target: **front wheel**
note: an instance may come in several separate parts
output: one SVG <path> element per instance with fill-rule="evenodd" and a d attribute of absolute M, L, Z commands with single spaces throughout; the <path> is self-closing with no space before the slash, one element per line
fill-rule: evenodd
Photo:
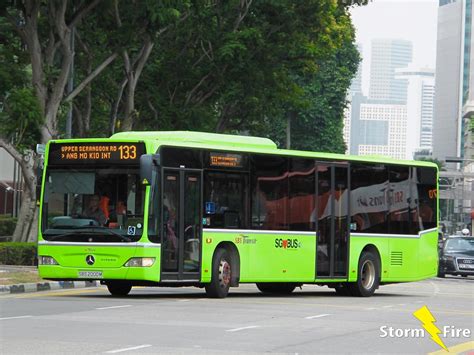
<path fill-rule="evenodd" d="M 126 296 L 131 291 L 132 287 L 131 283 L 125 282 L 111 282 L 106 284 L 107 287 L 112 296 Z"/>
<path fill-rule="evenodd" d="M 231 281 L 232 273 L 232 267 L 229 255 L 225 249 L 219 248 L 215 253 L 213 258 L 212 273 L 211 282 L 205 285 L 206 293 L 208 297 L 217 298 L 225 298 L 229 291 Z"/>
<path fill-rule="evenodd" d="M 374 253 L 367 251 L 368 252 L 363 252 L 359 260 L 358 271 L 358 277 L 357 281 L 353 283 L 349 283 L 349 287 L 350 291 L 353 296 L 363 297 L 367 297 L 372 296 L 379 285 L 380 279 L 380 263 L 378 257 Z"/>

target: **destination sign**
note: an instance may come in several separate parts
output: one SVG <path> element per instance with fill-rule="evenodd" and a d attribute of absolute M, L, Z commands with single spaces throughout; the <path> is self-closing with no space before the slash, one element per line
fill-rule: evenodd
<path fill-rule="evenodd" d="M 225 167 L 232 167 L 230 168 L 238 167 L 242 167 L 242 155 L 237 154 L 221 153 L 210 153 L 210 165 L 212 166 Z"/>
<path fill-rule="evenodd" d="M 100 163 L 115 164 L 138 164 L 141 156 L 145 151 L 144 143 L 123 143 L 97 142 L 95 143 L 51 143 L 49 150 L 49 165 L 56 165 L 94 164 Z"/>

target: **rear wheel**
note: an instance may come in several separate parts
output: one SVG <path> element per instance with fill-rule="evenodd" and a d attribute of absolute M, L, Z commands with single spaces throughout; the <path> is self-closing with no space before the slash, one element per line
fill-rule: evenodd
<path fill-rule="evenodd" d="M 359 260 L 358 271 L 358 277 L 357 281 L 353 283 L 349 283 L 349 290 L 353 296 L 364 297 L 368 297 L 374 294 L 375 290 L 378 288 L 380 280 L 380 263 L 378 257 L 372 252 L 367 251 L 363 252 Z"/>
<path fill-rule="evenodd" d="M 205 285 L 206 295 L 213 298 L 222 298 L 226 297 L 229 291 L 231 281 L 232 273 L 232 267 L 229 255 L 225 249 L 220 248 L 216 250 L 213 258 L 213 262 L 211 282 Z"/>
<path fill-rule="evenodd" d="M 276 294 L 284 295 L 285 294 L 291 294 L 294 290 L 296 288 L 296 284 L 292 283 L 257 283 L 256 285 L 259 290 L 263 293 Z"/>
<path fill-rule="evenodd" d="M 114 296 L 126 296 L 131 291 L 132 287 L 131 283 L 125 282 L 111 282 L 106 284 L 107 287 L 109 292 Z"/>

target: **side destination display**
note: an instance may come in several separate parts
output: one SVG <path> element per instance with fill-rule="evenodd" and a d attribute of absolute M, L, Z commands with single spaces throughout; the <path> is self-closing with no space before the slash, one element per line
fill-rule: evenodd
<path fill-rule="evenodd" d="M 106 142 L 102 143 L 51 143 L 49 150 L 49 165 L 100 164 L 139 164 L 140 156 L 145 153 L 145 147 L 143 143 L 131 143 Z"/>

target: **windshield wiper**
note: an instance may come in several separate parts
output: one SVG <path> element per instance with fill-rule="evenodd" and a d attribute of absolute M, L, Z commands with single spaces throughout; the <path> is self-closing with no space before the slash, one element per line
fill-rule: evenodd
<path fill-rule="evenodd" d="M 87 227 L 93 229 L 98 229 L 102 231 L 107 231 L 109 235 L 113 235 L 118 237 L 124 241 L 129 242 L 133 241 L 128 237 L 125 236 L 110 229 L 106 227 L 100 226 L 93 226 L 92 228 L 89 226 Z M 86 226 L 79 228 L 81 229 L 87 229 L 84 227 Z"/>
<path fill-rule="evenodd" d="M 64 233 L 62 234 L 54 235 L 47 239 L 49 241 L 53 241 L 64 237 L 76 235 L 93 234 L 97 235 L 101 231 L 107 231 L 108 235 L 113 235 L 118 237 L 122 240 L 128 242 L 133 242 L 130 238 L 113 231 L 105 227 L 99 226 L 81 226 L 83 227 L 79 227 L 75 228 L 75 232 Z"/>

